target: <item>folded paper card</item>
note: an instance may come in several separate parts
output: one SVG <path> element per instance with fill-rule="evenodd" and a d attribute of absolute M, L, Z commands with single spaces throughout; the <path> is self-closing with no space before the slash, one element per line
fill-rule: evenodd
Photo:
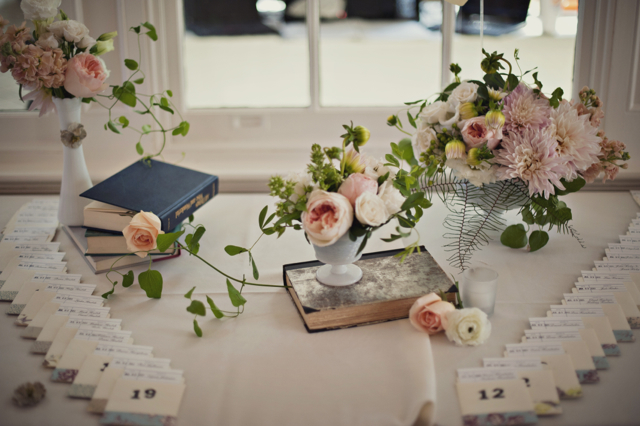
<path fill-rule="evenodd" d="M 31 282 L 23 284 L 23 285 L 7 310 L 6 313 L 10 315 L 19 315 L 34 294 L 39 291 L 52 292 L 56 293 L 60 291 L 70 292 L 87 295 L 91 295 L 95 289 L 95 285 L 81 284 L 77 283 L 61 284 Z"/>
<path fill-rule="evenodd" d="M 587 300 L 592 300 L 586 296 L 574 296 L 572 303 L 562 299 L 563 306 L 576 307 L 596 307 L 600 309 L 604 315 L 608 318 L 617 342 L 632 342 L 635 340 L 629 324 L 620 305 L 616 303 L 609 303 L 597 304 L 585 302 Z M 603 298 L 597 297 L 599 299 Z"/>
<path fill-rule="evenodd" d="M 556 308 L 547 312 L 547 316 L 551 319 L 556 320 L 573 320 L 580 319 L 586 328 L 590 328 L 595 330 L 604 352 L 606 356 L 619 356 L 621 353 L 615 336 L 608 318 L 604 314 L 601 309 L 576 308 L 576 307 L 564 305 L 551 305 Z"/>
<path fill-rule="evenodd" d="M 102 306 L 106 300 L 98 296 L 87 295 L 83 293 L 79 293 L 62 291 L 56 292 L 36 292 L 29 300 L 15 322 L 16 325 L 27 326 L 21 335 L 24 338 L 36 339 L 41 331 L 49 316 L 54 314 L 58 310 L 59 306 L 65 303 L 72 304 L 77 304 L 97 307 Z"/>
<path fill-rule="evenodd" d="M 640 311 L 634 299 L 626 290 L 620 289 L 610 289 L 607 291 L 596 292 L 588 285 L 577 286 L 572 291 L 571 295 L 564 294 L 564 299 L 569 303 L 590 304 L 588 303 L 598 304 L 618 304 L 622 310 L 631 329 L 636 329 L 640 328 Z"/>
<path fill-rule="evenodd" d="M 592 282 L 591 280 L 587 280 L 580 278 L 575 284 L 576 289 L 581 291 L 600 292 L 628 292 L 636 306 L 640 306 L 640 291 L 634 282 L 630 280 L 626 282 L 622 281 L 608 281 Z"/>
<path fill-rule="evenodd" d="M 54 262 L 50 263 L 40 262 L 19 262 L 4 281 L 0 281 L 0 300 L 7 301 L 13 301 L 13 300 L 24 283 L 32 281 L 33 277 L 36 273 L 65 273 L 67 269 L 66 262 Z"/>
<path fill-rule="evenodd" d="M 4 243 L 0 242 L 0 273 L 3 272 L 10 261 L 21 254 L 22 252 L 27 251 L 35 253 L 40 252 L 50 252 L 54 253 L 59 251 L 60 242 L 50 243 Z"/>

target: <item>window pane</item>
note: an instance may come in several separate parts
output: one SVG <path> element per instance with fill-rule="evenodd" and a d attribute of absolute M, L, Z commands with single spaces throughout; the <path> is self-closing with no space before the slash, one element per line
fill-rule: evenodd
<path fill-rule="evenodd" d="M 440 86 L 441 34 L 439 28 L 442 18 L 442 7 L 440 1 L 396 0 L 350 0 L 339 2 L 321 2 L 320 70 L 320 101 L 323 106 L 379 106 L 400 105 L 438 91 Z M 332 9 L 327 6 L 323 10 L 323 3 L 336 6 Z"/>
<path fill-rule="evenodd" d="M 184 7 L 186 32 L 184 50 L 184 65 L 187 106 L 190 108 L 248 107 L 304 107 L 310 105 L 309 84 L 309 68 L 307 32 L 304 17 L 291 22 L 285 22 L 284 16 L 285 2 L 278 0 L 212 0 L 204 2 L 200 0 L 184 0 Z"/>
<path fill-rule="evenodd" d="M 559 86 L 565 91 L 564 98 L 571 99 L 577 25 L 577 0 L 557 2 L 552 0 L 492 0 L 485 2 L 485 26 L 484 49 L 490 52 L 496 51 L 504 53 L 506 58 L 514 67 L 513 73 L 519 75 L 520 71 L 516 66 L 513 57 L 514 49 L 519 48 L 520 66 L 523 72 L 537 67 L 538 78 L 544 85 L 543 92 L 550 93 Z M 452 60 L 462 67 L 462 79 L 479 79 L 484 74 L 480 68 L 480 61 L 484 56 L 480 53 L 479 22 L 479 10 L 480 0 L 471 0 L 461 8 L 457 8 L 456 27 L 453 43 Z M 530 72 L 525 79 L 528 83 L 533 84 Z"/>
<path fill-rule="evenodd" d="M 0 110 L 23 110 L 28 106 L 19 99 L 18 89 L 18 85 L 12 77 L 10 71 L 0 75 Z M 4 1 L 0 1 L 0 15 L 7 20 L 13 25 L 20 26 L 24 19 L 24 15 L 20 8 L 20 0 L 8 0 Z M 31 28 L 34 26 L 31 23 Z"/>

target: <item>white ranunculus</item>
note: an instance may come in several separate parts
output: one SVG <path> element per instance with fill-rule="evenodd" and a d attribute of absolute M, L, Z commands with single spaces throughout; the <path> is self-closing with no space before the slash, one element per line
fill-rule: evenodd
<path fill-rule="evenodd" d="M 35 20 L 42 21 L 55 17 L 58 13 L 58 9 L 61 3 L 61 0 L 22 0 L 20 6 L 24 14 L 26 20 L 30 20 L 35 21 Z"/>
<path fill-rule="evenodd" d="M 72 42 L 77 44 L 81 42 L 83 38 L 87 37 L 89 34 L 89 29 L 82 23 L 72 20 L 67 20 L 63 21 L 57 21 L 50 24 L 47 30 L 55 35 L 55 37 L 61 40 L 63 39 L 69 42 Z"/>
<path fill-rule="evenodd" d="M 377 195 L 367 191 L 365 191 L 356 199 L 355 208 L 355 216 L 361 224 L 376 227 L 380 226 L 388 220 L 390 215 L 387 211 L 385 204 L 381 198 Z"/>
<path fill-rule="evenodd" d="M 91 37 L 87 35 L 88 36 L 83 37 L 81 41 L 77 43 L 77 47 L 81 49 L 89 49 L 95 45 L 96 44 L 96 40 Z"/>
<path fill-rule="evenodd" d="M 46 32 L 41 35 L 40 36 L 36 42 L 36 45 L 42 48 L 49 48 L 54 49 L 59 47 L 59 45 L 58 41 L 54 35 L 54 34 L 50 32 Z"/>
<path fill-rule="evenodd" d="M 380 187 L 378 192 L 378 196 L 383 202 L 389 215 L 392 215 L 401 211 L 401 207 L 405 200 L 405 198 L 397 188 L 395 188 L 390 180 L 386 180 Z"/>
<path fill-rule="evenodd" d="M 435 124 L 439 122 L 441 115 L 449 109 L 447 103 L 442 101 L 436 101 L 429 105 L 427 105 L 419 115 L 420 120 L 428 124 Z"/>
<path fill-rule="evenodd" d="M 380 160 L 365 154 L 361 154 L 361 160 L 365 165 L 365 171 L 362 173 L 365 175 L 376 180 L 380 177 L 385 175 L 389 172 L 389 179 L 395 178 L 396 174 L 390 167 L 384 165 L 387 161 Z"/>
<path fill-rule="evenodd" d="M 449 101 L 457 106 L 461 103 L 471 102 L 475 102 L 477 97 L 477 93 L 478 85 L 474 83 L 466 82 L 462 82 L 453 90 L 448 99 Z"/>
<path fill-rule="evenodd" d="M 491 333 L 491 325 L 486 314 L 478 308 L 464 308 L 466 309 L 457 310 L 447 313 L 447 320 L 446 335 L 449 340 L 459 345 L 466 345 L 475 346 L 484 343 Z"/>
<path fill-rule="evenodd" d="M 450 130 L 453 124 L 460 121 L 460 112 L 456 104 L 449 102 L 445 104 L 446 107 L 441 109 L 438 119 L 441 126 Z"/>
<path fill-rule="evenodd" d="M 290 198 L 292 202 L 296 202 L 299 198 L 306 194 L 305 188 L 311 187 L 313 191 L 316 186 L 313 181 L 311 174 L 307 172 L 291 172 L 287 178 L 289 180 L 296 182 L 296 184 L 294 188 L 294 192 Z"/>
<path fill-rule="evenodd" d="M 431 146 L 431 142 L 437 140 L 436 132 L 430 127 L 423 126 L 419 126 L 417 131 L 412 137 L 412 146 L 415 158 L 418 160 L 420 159 L 420 155 L 424 152 Z"/>

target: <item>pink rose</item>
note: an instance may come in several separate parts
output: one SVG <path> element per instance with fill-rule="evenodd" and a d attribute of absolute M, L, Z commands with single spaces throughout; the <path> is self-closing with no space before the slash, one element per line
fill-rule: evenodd
<path fill-rule="evenodd" d="M 370 192 L 377 195 L 378 185 L 377 180 L 361 173 L 352 174 L 342 183 L 337 192 L 348 199 L 352 206 L 355 206 L 356 199 L 364 192 Z"/>
<path fill-rule="evenodd" d="M 435 334 L 447 328 L 447 313 L 455 310 L 453 304 L 441 300 L 439 296 L 434 293 L 430 293 L 418 299 L 411 308 L 409 314 L 409 318 L 412 325 L 420 331 L 423 331 L 429 334 Z"/>
<path fill-rule="evenodd" d="M 74 96 L 82 98 L 91 97 L 103 91 L 108 87 L 104 80 L 110 75 L 103 61 L 100 59 L 88 53 L 82 53 L 75 56 L 68 61 L 64 85 L 65 89 Z"/>
<path fill-rule="evenodd" d="M 485 116 L 479 116 L 467 120 L 461 131 L 463 139 L 469 149 L 474 148 L 478 148 L 490 139 L 495 139 L 496 143 L 493 145 L 497 145 L 497 141 L 501 138 L 502 134 L 500 131 L 498 136 L 495 131 L 488 129 L 485 123 Z"/>
<path fill-rule="evenodd" d="M 347 198 L 337 193 L 332 193 L 317 189 L 313 191 L 310 195 L 306 206 L 308 211 L 302 213 L 301 219 L 303 228 L 311 242 L 315 245 L 321 247 L 328 246 L 334 243 L 348 231 L 353 221 L 353 209 Z"/>
<path fill-rule="evenodd" d="M 133 252 L 141 252 L 136 254 L 141 257 L 146 257 L 149 251 L 157 247 L 156 241 L 159 234 L 165 234 L 161 229 L 161 220 L 153 213 L 141 211 L 134 216 L 127 227 L 123 228 L 123 234 L 126 240 L 127 248 Z"/>

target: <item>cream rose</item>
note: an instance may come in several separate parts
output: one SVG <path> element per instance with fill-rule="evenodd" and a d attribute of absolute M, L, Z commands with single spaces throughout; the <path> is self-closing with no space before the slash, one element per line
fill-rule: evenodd
<path fill-rule="evenodd" d="M 437 138 L 435 131 L 430 127 L 424 126 L 420 126 L 417 131 L 412 137 L 412 146 L 415 158 L 418 160 L 420 159 L 420 155 L 424 152 L 431 146 L 431 142 L 436 140 Z"/>
<path fill-rule="evenodd" d="M 64 85 L 65 89 L 74 96 L 83 98 L 88 97 L 92 97 L 106 89 L 108 85 L 104 82 L 109 77 L 109 72 L 102 60 L 88 53 L 82 53 L 75 56 L 68 61 Z"/>
<path fill-rule="evenodd" d="M 165 234 L 161 229 L 161 221 L 155 214 L 148 212 L 141 211 L 134 216 L 127 227 L 122 231 L 126 241 L 128 249 L 143 258 L 147 256 L 147 252 L 157 247 L 156 241 L 159 234 Z"/>
<path fill-rule="evenodd" d="M 337 192 L 348 199 L 352 206 L 354 206 L 358 197 L 365 192 L 371 192 L 372 194 L 376 194 L 378 190 L 378 185 L 377 180 L 364 174 L 359 173 L 355 173 L 348 176 L 348 177 L 340 186 Z"/>
<path fill-rule="evenodd" d="M 496 132 L 487 128 L 485 121 L 485 117 L 479 116 L 470 119 L 466 121 L 461 131 L 464 142 L 469 149 L 481 147 L 484 143 L 492 139 L 496 138 Z"/>
<path fill-rule="evenodd" d="M 379 177 L 383 176 L 389 173 L 389 178 L 394 178 L 396 174 L 394 171 L 387 166 L 383 166 L 387 161 L 380 160 L 363 154 L 361 156 L 363 157 L 365 165 L 365 170 L 363 174 L 377 181 Z"/>
<path fill-rule="evenodd" d="M 317 189 L 310 194 L 306 207 L 307 211 L 302 213 L 301 219 L 303 228 L 311 242 L 315 245 L 321 247 L 329 246 L 335 242 L 349 230 L 353 221 L 353 208 L 347 198 L 337 193 L 332 193 Z"/>
<path fill-rule="evenodd" d="M 388 220 L 390 216 L 382 199 L 375 194 L 370 192 L 363 192 L 356 201 L 355 206 L 355 216 L 361 224 L 376 227 L 380 226 Z"/>
<path fill-rule="evenodd" d="M 383 202 L 386 208 L 389 215 L 392 215 L 399 212 L 403 203 L 405 202 L 405 198 L 398 189 L 394 187 L 392 182 L 389 180 L 387 180 L 380 186 L 378 196 Z"/>
<path fill-rule="evenodd" d="M 429 293 L 415 301 L 409 312 L 409 319 L 411 323 L 417 330 L 425 332 L 429 334 L 435 334 L 447 328 L 447 313 L 455 311 L 455 307 L 450 303 L 442 300 L 439 296 L 434 293 Z"/>
<path fill-rule="evenodd" d="M 58 9 L 61 4 L 61 0 L 22 0 L 20 6 L 24 14 L 26 20 L 38 20 L 40 21 L 49 19 L 55 17 L 58 13 Z"/>
<path fill-rule="evenodd" d="M 460 112 L 458 106 L 453 103 L 445 103 L 446 108 L 441 109 L 438 119 L 440 124 L 442 127 L 451 128 L 452 125 L 460 120 Z"/>
<path fill-rule="evenodd" d="M 47 31 L 53 33 L 57 38 L 61 40 L 63 39 L 69 42 L 78 43 L 85 37 L 89 36 L 89 29 L 83 24 L 74 20 L 66 20 L 62 21 L 58 21 L 54 22 L 48 26 Z"/>
<path fill-rule="evenodd" d="M 477 99 L 477 95 L 478 85 L 474 83 L 466 82 L 461 82 L 452 92 L 447 100 L 457 106 L 462 103 L 473 102 Z"/>
<path fill-rule="evenodd" d="M 439 122 L 441 117 L 449 108 L 446 102 L 440 101 L 436 101 L 429 105 L 427 105 L 419 115 L 420 120 L 428 124 L 435 124 Z"/>
<path fill-rule="evenodd" d="M 445 328 L 447 338 L 459 345 L 466 345 L 475 346 L 484 343 L 491 333 L 491 325 L 486 314 L 478 308 L 465 308 L 467 309 L 455 310 L 447 314 L 447 324 Z"/>

